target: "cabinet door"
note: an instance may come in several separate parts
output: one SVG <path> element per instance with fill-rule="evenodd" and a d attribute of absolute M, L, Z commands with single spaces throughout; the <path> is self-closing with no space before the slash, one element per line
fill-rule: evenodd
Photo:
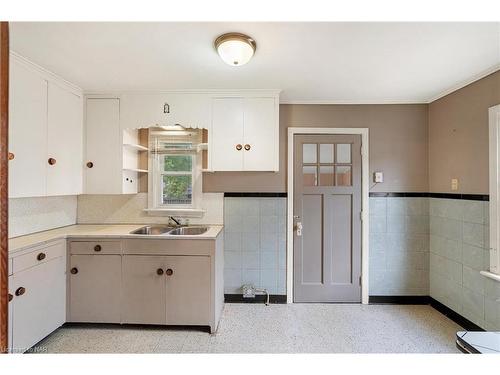
<path fill-rule="evenodd" d="M 106 98 L 102 99 L 90 98 L 86 102 L 86 143 L 85 176 L 86 194 L 121 194 L 122 184 L 122 135 L 120 129 L 120 104 L 119 99 L 113 98 Z"/>
<path fill-rule="evenodd" d="M 279 168 L 278 161 L 279 143 L 278 130 L 279 126 L 276 120 L 276 109 L 277 103 L 275 98 L 245 98 L 245 104 L 244 127 L 244 144 L 251 148 L 248 150 L 244 149 L 244 156 L 243 167 L 245 171 L 277 171 Z"/>
<path fill-rule="evenodd" d="M 14 295 L 12 310 L 13 314 L 12 348 L 14 352 L 24 352 L 41 340 L 65 322 L 66 314 L 66 292 L 65 257 L 60 257 L 50 261 L 14 274 L 12 280 Z"/>
<path fill-rule="evenodd" d="M 21 197 L 42 196 L 46 194 L 47 139 L 47 81 L 11 58 L 10 75 L 9 120 L 9 150 L 14 157 L 9 163 L 9 198 Z"/>
<path fill-rule="evenodd" d="M 212 117 L 212 137 L 211 144 L 212 162 L 212 169 L 215 171 L 241 171 L 243 168 L 243 157 L 244 149 L 237 150 L 237 145 L 243 146 L 244 98 L 213 98 Z"/>
<path fill-rule="evenodd" d="M 143 256 L 125 255 L 123 258 L 122 270 L 123 278 L 122 323 L 149 324 L 166 324 L 165 302 L 166 300 L 165 289 L 166 288 L 165 281 L 166 257 L 162 256 Z M 157 271 L 161 269 L 161 274 Z"/>
<path fill-rule="evenodd" d="M 167 269 L 172 269 L 172 274 L 166 276 L 166 288 L 167 324 L 178 325 L 209 325 L 210 303 L 211 299 L 210 292 L 211 275 L 210 266 L 210 258 L 207 256 L 168 256 Z"/>
<path fill-rule="evenodd" d="M 13 276 L 9 276 L 8 281 L 8 289 L 9 299 L 10 299 L 8 303 L 8 328 L 7 326 L 8 334 L 8 353 L 12 352 L 12 348 L 13 348 L 12 344 L 13 316 L 14 292 L 15 294 L 14 285 L 13 286 L 14 281 Z"/>
<path fill-rule="evenodd" d="M 83 134 L 82 119 L 83 115 L 82 98 L 64 89 L 53 83 L 49 83 L 48 90 L 48 119 L 47 158 L 51 158 L 55 160 L 55 164 L 51 164 L 47 163 L 47 195 L 76 195 L 82 193 L 82 172 Z"/>
<path fill-rule="evenodd" d="M 70 317 L 69 321 L 76 322 L 115 323 L 120 323 L 121 272 L 121 255 L 71 255 L 70 260 L 70 302 L 69 307 Z"/>

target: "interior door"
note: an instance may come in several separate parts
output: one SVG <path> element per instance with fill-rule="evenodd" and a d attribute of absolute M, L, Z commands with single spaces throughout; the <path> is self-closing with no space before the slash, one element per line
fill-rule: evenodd
<path fill-rule="evenodd" d="M 167 324 L 178 325 L 188 325 L 192 324 L 199 325 L 205 324 L 209 325 L 210 301 L 210 283 L 211 279 L 210 274 L 210 257 L 206 256 L 167 256 L 166 283 L 166 303 L 167 309 L 166 314 Z"/>
<path fill-rule="evenodd" d="M 82 159 L 83 137 L 82 108 L 82 98 L 52 83 L 48 84 L 48 128 L 47 145 L 48 158 L 53 158 L 57 161 L 53 165 L 47 164 L 47 195 L 76 195 L 82 193 Z"/>
<path fill-rule="evenodd" d="M 294 242 L 294 302 L 361 302 L 360 278 L 361 274 L 361 135 L 296 135 L 294 139 L 295 148 L 294 173 L 294 217 L 295 221 Z"/>
<path fill-rule="evenodd" d="M 244 98 L 215 98 L 212 103 L 213 107 L 211 153 L 212 151 L 212 169 L 215 171 L 241 171 L 243 168 L 243 155 L 244 151 L 243 147 L 244 133 L 243 135 L 244 111 Z"/>
<path fill-rule="evenodd" d="M 123 315 L 122 319 L 122 323 L 146 324 L 166 324 L 166 276 L 165 271 L 167 267 L 167 257 L 163 256 L 146 256 L 124 255 L 122 263 L 123 287 L 122 310 Z"/>

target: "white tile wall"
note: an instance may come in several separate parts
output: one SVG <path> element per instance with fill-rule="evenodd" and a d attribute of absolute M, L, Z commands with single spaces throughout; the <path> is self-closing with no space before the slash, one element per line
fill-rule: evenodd
<path fill-rule="evenodd" d="M 286 198 L 280 198 L 226 197 L 224 201 L 225 249 L 225 294 L 240 294 L 242 285 L 248 283 L 260 288 L 265 288 L 272 294 L 286 295 Z"/>
<path fill-rule="evenodd" d="M 9 237 L 15 237 L 49 229 L 75 224 L 77 215 L 77 196 L 57 196 L 55 197 L 45 197 L 19 198 L 9 199 Z"/>
<path fill-rule="evenodd" d="M 488 269 L 489 265 L 488 210 L 488 202 L 463 200 L 430 198 L 430 295 L 434 298 L 483 328 L 489 330 L 500 330 L 500 283 L 480 276 L 479 271 Z"/>
<path fill-rule="evenodd" d="M 429 198 L 399 197 L 370 197 L 370 204 L 370 295 L 428 295 L 429 275 L 429 241 L 428 237 L 429 229 Z"/>

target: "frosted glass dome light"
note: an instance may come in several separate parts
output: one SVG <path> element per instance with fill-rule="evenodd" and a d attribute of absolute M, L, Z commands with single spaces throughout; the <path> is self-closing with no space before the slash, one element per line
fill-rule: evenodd
<path fill-rule="evenodd" d="M 240 66 L 246 64 L 254 55 L 256 48 L 256 44 L 253 39 L 246 35 L 238 33 L 228 33 L 220 36 L 215 40 L 214 45 L 219 55 L 223 61 L 232 66 Z"/>

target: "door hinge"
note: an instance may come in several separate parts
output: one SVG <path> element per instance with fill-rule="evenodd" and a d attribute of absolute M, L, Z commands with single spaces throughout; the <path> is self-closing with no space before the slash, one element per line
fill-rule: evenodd
<path fill-rule="evenodd" d="M 363 221 L 364 220 L 363 217 L 363 211 L 360 211 L 360 215 L 358 216 L 360 216 L 360 220 Z"/>
<path fill-rule="evenodd" d="M 359 276 L 359 286 L 363 285 L 362 284 L 362 276 Z"/>

